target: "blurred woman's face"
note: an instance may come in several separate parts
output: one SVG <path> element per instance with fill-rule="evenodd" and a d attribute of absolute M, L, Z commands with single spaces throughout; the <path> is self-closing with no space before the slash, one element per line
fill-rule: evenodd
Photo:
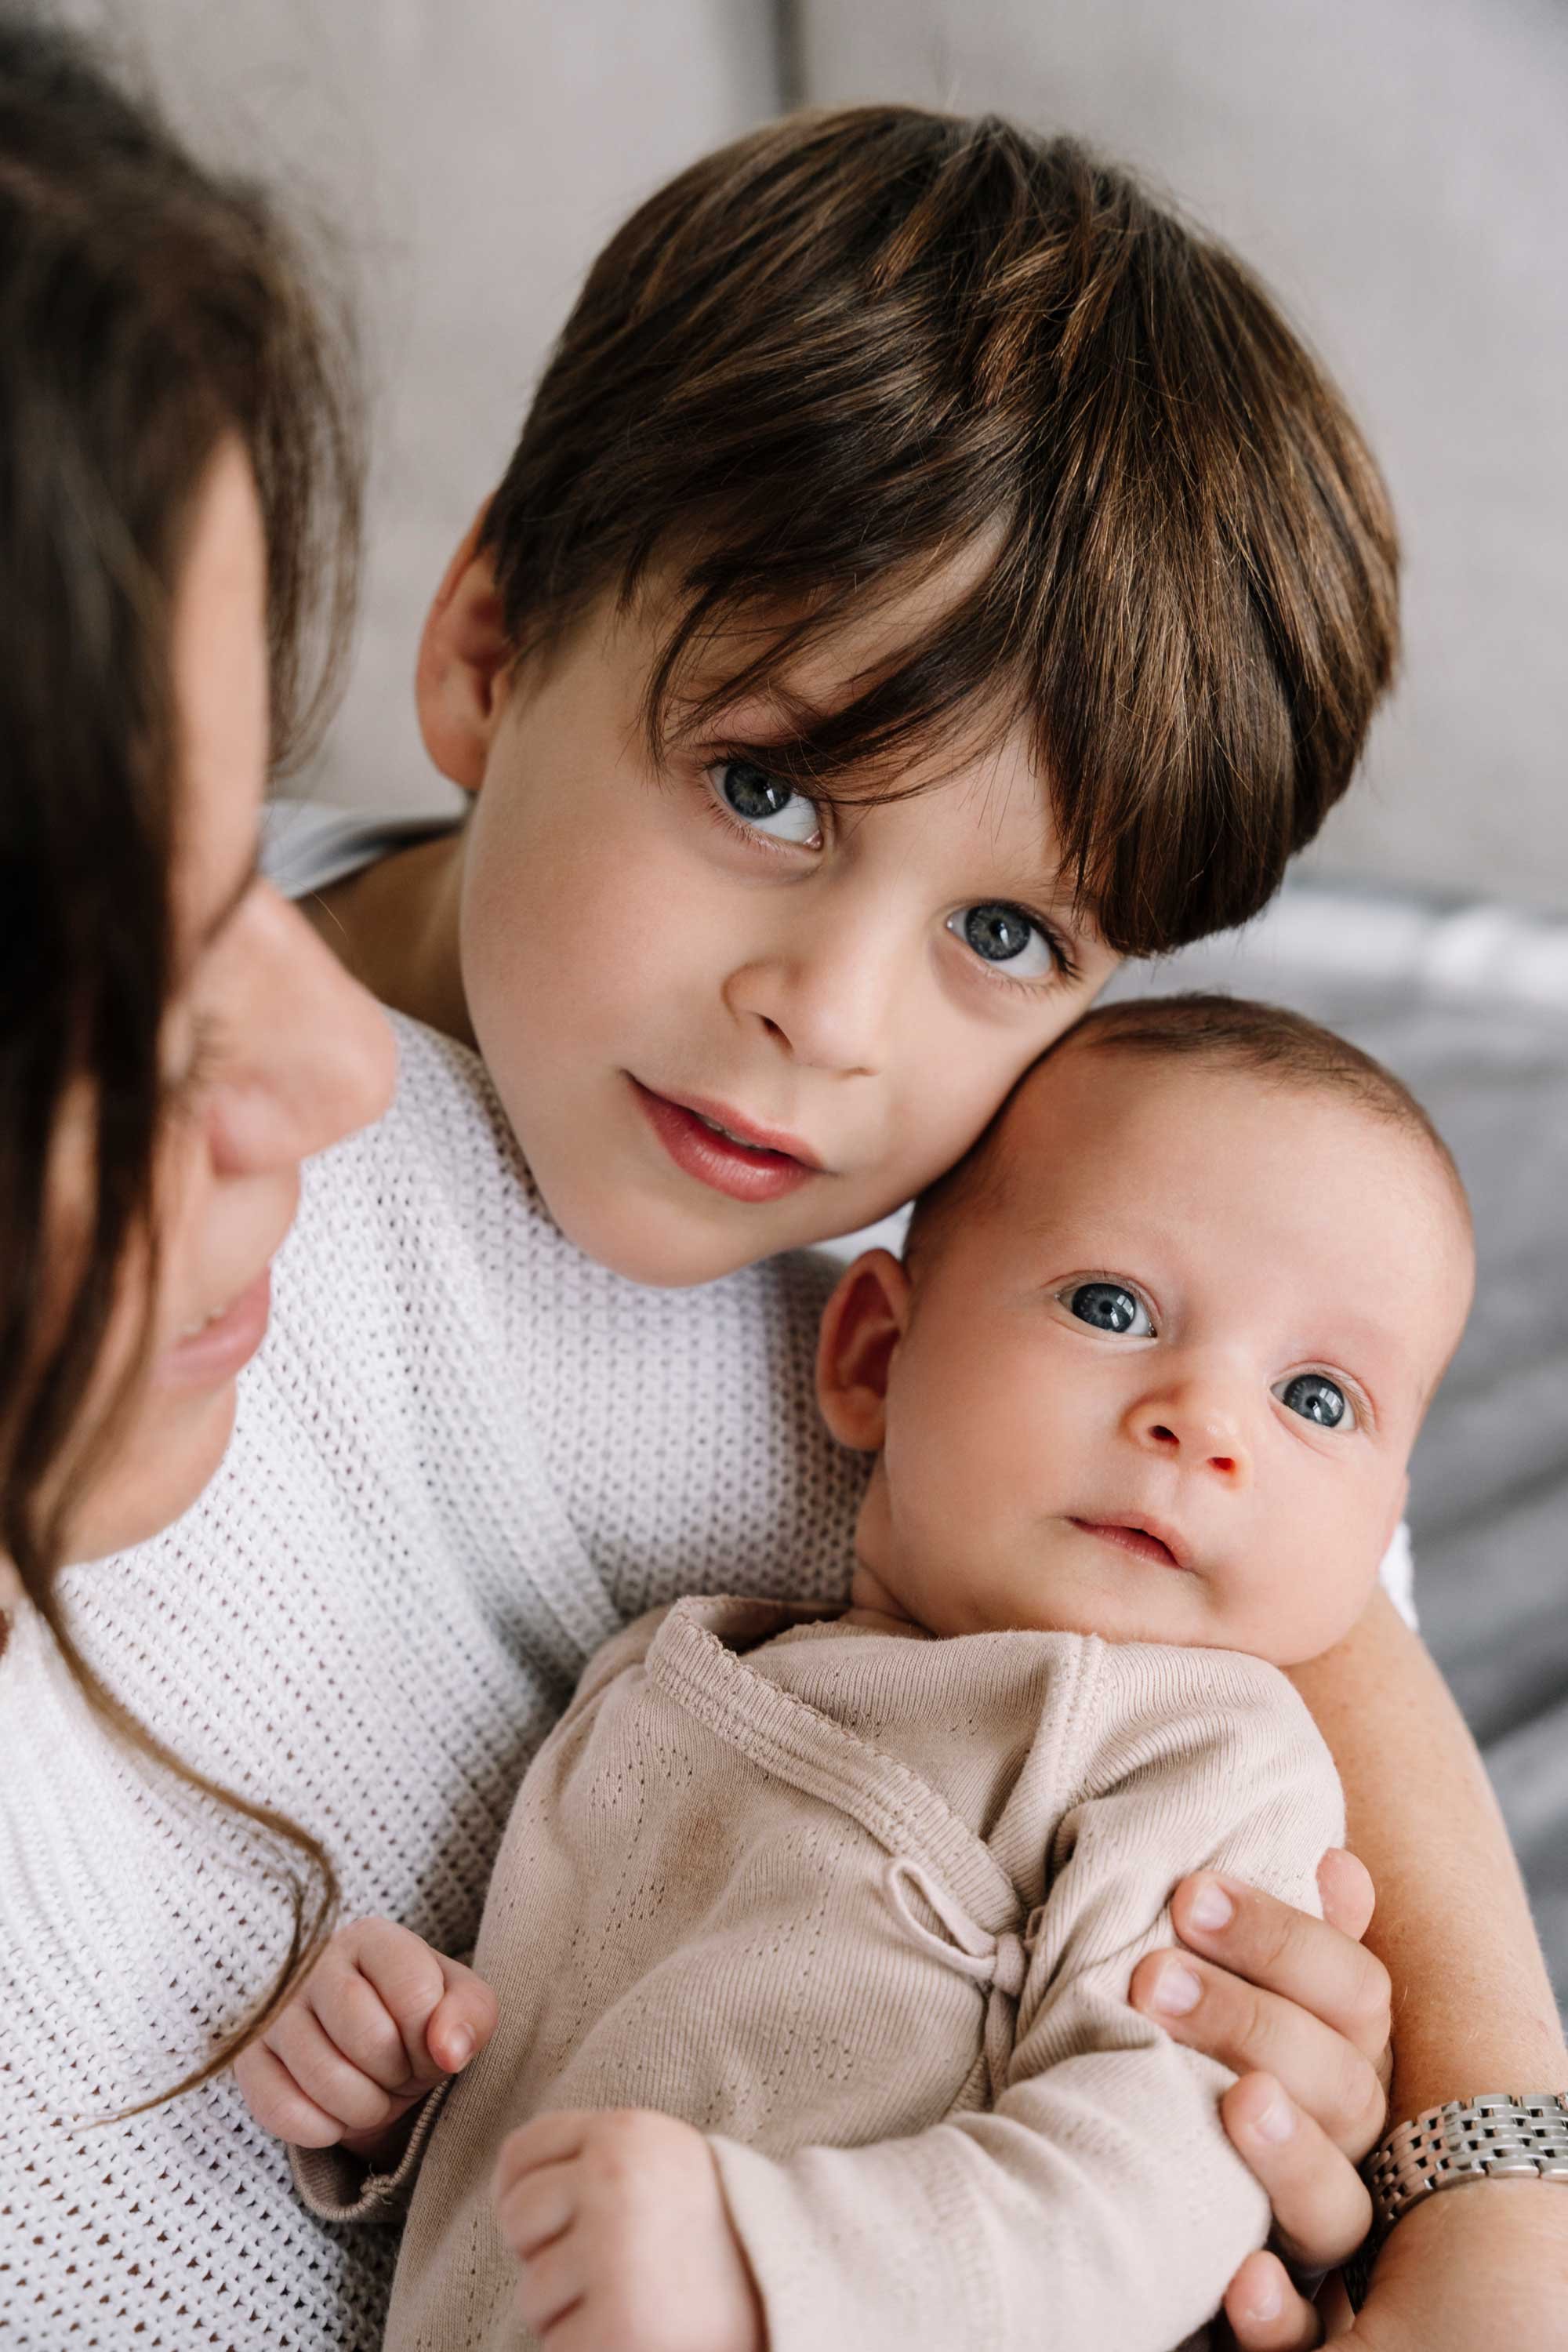
<path fill-rule="evenodd" d="M 259 813 L 268 760 L 268 698 L 263 526 L 250 467 L 239 444 L 221 446 L 199 493 L 174 607 L 172 660 L 178 752 L 177 841 L 173 885 L 176 979 L 163 1033 L 168 1099 L 156 1173 L 157 1273 L 128 1266 L 99 1372 L 84 1407 L 84 1427 L 105 1407 L 146 1332 L 151 1353 L 112 1448 L 66 1518 L 68 1557 L 93 1559 L 155 1533 L 192 1504 L 218 1465 L 232 1428 L 237 1375 L 262 1342 L 269 1308 L 269 1265 L 294 1217 L 302 1160 L 381 1115 L 395 1084 L 395 1045 L 382 1013 L 256 870 Z M 72 1226 L 86 1193 L 89 1103 L 68 1105 L 57 1151 L 53 1192 L 58 1243 L 50 1258 L 68 1266 Z"/>

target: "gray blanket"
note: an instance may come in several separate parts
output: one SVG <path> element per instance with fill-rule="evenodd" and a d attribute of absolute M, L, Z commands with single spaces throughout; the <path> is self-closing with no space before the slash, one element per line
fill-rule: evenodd
<path fill-rule="evenodd" d="M 1453 1149 L 1475 1205 L 1479 1271 L 1475 1308 L 1459 1354 L 1432 1408 L 1413 1464 L 1411 1512 L 1421 1626 L 1481 1746 L 1524 1868 L 1560 2001 L 1568 2012 L 1568 929 L 1490 908 L 1450 908 L 1305 886 L 1291 891 L 1249 932 L 1120 976 L 1115 994 L 1212 986 L 1291 1004 L 1339 1029 L 1395 1069 L 1426 1105 Z"/>

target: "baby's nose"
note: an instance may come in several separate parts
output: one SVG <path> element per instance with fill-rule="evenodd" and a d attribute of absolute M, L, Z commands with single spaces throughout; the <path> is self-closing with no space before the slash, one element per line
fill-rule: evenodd
<path fill-rule="evenodd" d="M 1240 1415 L 1214 1386 L 1192 1382 L 1171 1386 L 1141 1399 L 1131 1414 L 1131 1433 L 1142 1450 L 1173 1458 L 1186 1467 L 1205 1470 L 1230 1486 L 1242 1487 L 1250 1482 L 1252 1465 Z"/>

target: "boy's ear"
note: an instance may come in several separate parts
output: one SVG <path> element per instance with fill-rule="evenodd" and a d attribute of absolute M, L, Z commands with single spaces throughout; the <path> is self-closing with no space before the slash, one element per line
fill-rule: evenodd
<path fill-rule="evenodd" d="M 845 1273 L 829 1300 L 821 1324 L 816 1360 L 816 1384 L 819 1407 L 834 1436 L 845 1445 L 865 1452 L 878 1452 L 884 1443 L 887 1391 L 892 1358 L 908 1325 L 911 1286 L 901 1263 L 883 1248 L 863 1254 Z"/>
<path fill-rule="evenodd" d="M 504 700 L 501 687 L 511 655 L 501 623 L 501 608 L 490 558 L 477 547 L 488 503 L 480 509 L 451 560 L 428 612 L 421 637 L 416 674 L 416 696 L 421 733 L 430 758 L 440 772 L 464 790 L 475 793 L 482 782 L 494 730 Z"/>

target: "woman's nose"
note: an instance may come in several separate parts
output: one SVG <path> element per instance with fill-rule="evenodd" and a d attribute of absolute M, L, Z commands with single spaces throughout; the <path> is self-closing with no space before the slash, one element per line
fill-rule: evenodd
<path fill-rule="evenodd" d="M 1187 1469 L 1203 1471 L 1238 1489 L 1251 1483 L 1251 1454 L 1246 1438 L 1243 1415 L 1219 1380 L 1195 1378 L 1168 1382 L 1140 1396 L 1128 1414 L 1128 1433 L 1142 1450 L 1173 1461 Z"/>
<path fill-rule="evenodd" d="M 391 1026 L 374 998 L 344 971 L 298 911 L 262 885 L 257 906 L 248 909 L 245 949 L 226 978 L 220 1018 L 222 1072 L 211 1099 L 214 1160 L 225 1173 L 258 1173 L 297 1163 L 377 1119 L 389 1105 L 395 1083 L 396 1048 Z"/>

